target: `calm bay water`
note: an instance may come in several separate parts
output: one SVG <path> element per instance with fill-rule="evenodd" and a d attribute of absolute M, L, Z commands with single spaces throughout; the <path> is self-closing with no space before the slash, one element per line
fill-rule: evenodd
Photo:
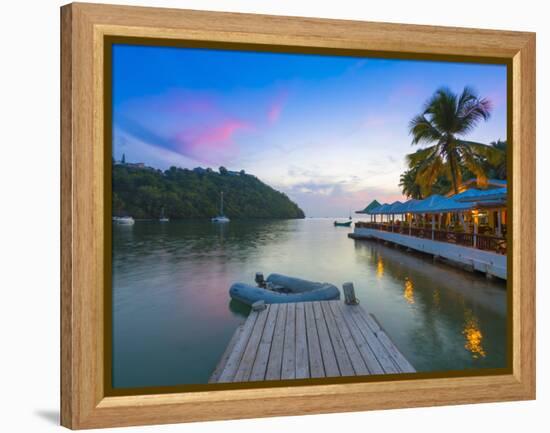
<path fill-rule="evenodd" d="M 238 281 L 253 284 L 254 272 L 261 271 L 266 275 L 275 272 L 317 281 L 331 282 L 339 287 L 346 281 L 353 281 L 362 306 L 375 315 L 397 345 L 418 371 L 438 371 L 504 367 L 506 363 L 506 284 L 439 264 L 433 264 L 431 259 L 371 241 L 353 241 L 346 236 L 352 229 L 332 226 L 332 218 L 272 221 L 233 221 L 225 226 L 204 222 L 138 222 L 133 226 L 113 226 L 113 387 L 135 387 L 206 383 L 237 326 L 245 321 L 249 309 L 229 299 L 228 290 L 231 284 Z"/>

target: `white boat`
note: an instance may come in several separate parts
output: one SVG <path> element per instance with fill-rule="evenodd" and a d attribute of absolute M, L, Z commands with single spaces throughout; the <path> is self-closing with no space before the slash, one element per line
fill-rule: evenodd
<path fill-rule="evenodd" d="M 220 213 L 218 216 L 211 218 L 211 222 L 214 223 L 226 223 L 230 222 L 230 219 L 223 215 L 223 192 L 221 192 L 220 197 Z"/>
<path fill-rule="evenodd" d="M 113 217 L 113 221 L 115 224 L 122 225 L 132 225 L 136 222 L 135 221 L 132 216 L 124 216 L 122 217 Z"/>
<path fill-rule="evenodd" d="M 224 216 L 215 216 L 217 217 L 213 217 L 211 220 L 212 223 L 226 223 L 230 222 L 230 219 Z"/>
<path fill-rule="evenodd" d="M 159 222 L 169 222 L 169 218 L 164 215 L 164 208 L 162 208 L 161 211 L 161 215 L 159 219 Z"/>

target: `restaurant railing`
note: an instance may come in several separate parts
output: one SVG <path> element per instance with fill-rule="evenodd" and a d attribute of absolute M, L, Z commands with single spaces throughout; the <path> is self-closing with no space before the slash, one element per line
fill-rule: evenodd
<path fill-rule="evenodd" d="M 506 254 L 507 250 L 506 239 L 498 236 L 483 234 L 484 235 L 459 231 L 433 230 L 429 226 L 425 227 L 409 227 L 408 225 L 400 223 L 394 225 L 387 223 L 357 222 L 354 227 L 361 228 L 366 228 L 394 233 L 428 239 L 432 239 L 436 241 L 449 243 L 495 252 L 499 254 Z"/>

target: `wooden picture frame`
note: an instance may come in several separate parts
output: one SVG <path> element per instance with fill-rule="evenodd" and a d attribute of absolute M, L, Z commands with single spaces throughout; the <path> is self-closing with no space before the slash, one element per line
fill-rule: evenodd
<path fill-rule="evenodd" d="M 256 15 L 75 3 L 61 8 L 61 373 L 61 425 L 74 429 L 322 413 L 425 406 L 535 399 L 535 37 L 532 33 Z M 210 390 L 185 393 L 158 393 L 138 395 L 106 395 L 104 361 L 105 355 L 105 280 L 110 277 L 110 255 L 105 253 L 106 227 L 111 222 L 106 206 L 105 168 L 112 157 L 104 151 L 104 81 L 105 41 L 107 37 L 155 38 L 169 41 L 184 40 L 192 44 L 237 44 L 292 51 L 381 53 L 387 57 L 444 56 L 458 60 L 480 58 L 509 62 L 511 69 L 511 114 L 508 139 L 512 141 L 512 170 L 513 186 L 510 207 L 512 214 L 512 253 L 508 259 L 513 270 L 508 285 L 511 295 L 512 370 L 508 374 L 437 378 L 426 377 L 353 383 Z"/>

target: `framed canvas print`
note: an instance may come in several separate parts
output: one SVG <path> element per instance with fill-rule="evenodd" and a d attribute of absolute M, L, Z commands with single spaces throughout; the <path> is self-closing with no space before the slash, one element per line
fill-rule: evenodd
<path fill-rule="evenodd" d="M 535 395 L 535 35 L 527 33 L 71 3 L 62 8 L 61 146 L 62 240 L 61 298 L 62 424 L 70 429 L 530 399 Z"/>

